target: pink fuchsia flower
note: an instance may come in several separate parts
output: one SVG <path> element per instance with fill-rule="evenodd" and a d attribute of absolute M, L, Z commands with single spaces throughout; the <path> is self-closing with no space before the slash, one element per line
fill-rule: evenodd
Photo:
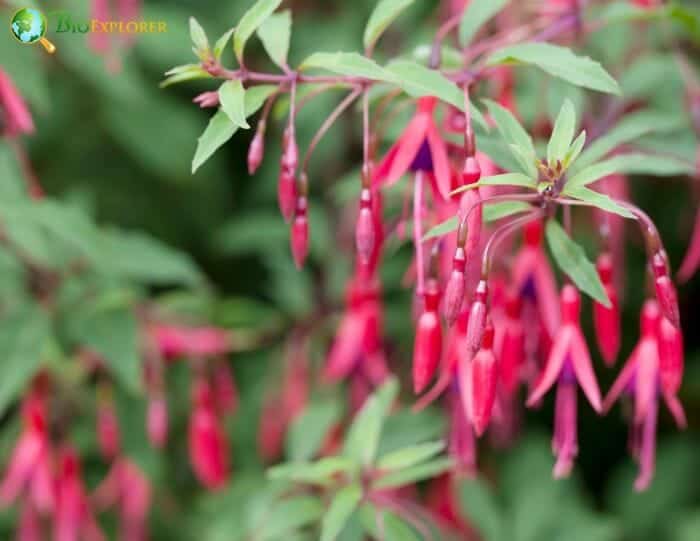
<path fill-rule="evenodd" d="M 116 506 L 119 512 L 121 541 L 146 541 L 148 537 L 147 532 L 147 518 L 151 503 L 151 487 L 150 483 L 138 466 L 127 458 L 121 457 L 116 460 L 105 478 L 95 491 L 93 498 L 97 507 L 102 510 Z"/>
<path fill-rule="evenodd" d="M 291 227 L 290 242 L 291 253 L 297 269 L 302 269 L 309 251 L 309 234 L 308 203 L 305 195 L 299 195 L 296 199 L 296 203 L 294 211 L 294 215 Z"/>
<path fill-rule="evenodd" d="M 104 541 L 105 537 L 98 524 L 93 514 L 88 497 L 81 478 L 81 469 L 78 455 L 73 448 L 66 446 L 61 452 L 59 463 L 59 471 L 57 481 L 57 494 L 56 509 L 54 515 L 54 541 Z"/>
<path fill-rule="evenodd" d="M 0 68 L 0 107 L 2 114 L 1 123 L 5 135 L 12 137 L 22 134 L 29 134 L 34 132 L 34 125 L 31 114 L 24 100 L 7 73 Z"/>
<path fill-rule="evenodd" d="M 604 410 L 609 410 L 617 399 L 624 393 L 632 396 L 634 400 L 634 412 L 631 419 L 630 432 L 631 451 L 635 459 L 639 464 L 639 474 L 635 482 L 635 490 L 642 491 L 648 487 L 653 477 L 655 465 L 656 430 L 658 411 L 658 400 L 661 383 L 659 348 L 659 327 L 663 318 L 658 303 L 653 300 L 648 300 L 643 307 L 641 317 L 641 336 L 639 341 L 605 399 Z M 682 405 L 674 394 L 661 393 L 678 426 L 683 429 L 686 425 L 686 420 Z"/>
<path fill-rule="evenodd" d="M 31 502 L 25 502 L 23 505 L 16 532 L 16 541 L 42 541 L 43 538 L 41 517 Z"/>
<path fill-rule="evenodd" d="M 433 174 L 437 185 L 437 191 L 445 201 L 449 198 L 451 183 L 451 171 L 446 146 L 435 123 L 433 115 L 438 102 L 435 97 L 423 97 L 418 99 L 416 113 L 397 142 L 393 145 L 374 171 L 373 176 L 373 183 L 374 187 L 394 185 L 407 171 L 421 171 Z"/>
<path fill-rule="evenodd" d="M 43 390 L 35 386 L 25 398 L 22 405 L 23 430 L 12 453 L 0 486 L 0 507 L 6 507 L 22 496 L 31 508 L 41 513 L 52 513 L 55 507 L 55 497 L 52 455 L 47 421 L 46 398 Z"/>
<path fill-rule="evenodd" d="M 283 137 L 282 150 L 282 155 L 280 165 L 280 171 L 278 183 L 278 201 L 281 213 L 286 221 L 290 221 L 293 217 L 297 200 L 297 189 L 295 177 L 298 163 L 298 148 L 296 143 L 295 134 L 292 126 L 288 126 L 285 130 Z"/>
<path fill-rule="evenodd" d="M 700 266 L 700 206 L 697 213 L 689 247 L 678 272 L 678 278 L 683 282 L 689 280 L 697 271 Z"/>
<path fill-rule="evenodd" d="M 597 265 L 598 274 L 604 287 L 611 305 L 607 307 L 599 302 L 593 302 L 593 318 L 596 337 L 599 349 L 604 360 L 609 367 L 613 365 L 619 352 L 621 341 L 621 322 L 618 296 L 613 283 L 613 259 L 609 253 L 604 253 L 598 258 Z"/>
<path fill-rule="evenodd" d="M 652 265 L 656 295 L 661 310 L 663 314 L 675 327 L 680 328 L 680 314 L 676 289 L 669 275 L 669 271 L 667 258 L 664 252 L 659 250 L 652 258 Z"/>
<path fill-rule="evenodd" d="M 548 259 L 543 247 L 543 227 L 540 221 L 532 221 L 525 225 L 525 234 L 524 243 L 514 262 L 513 269 L 513 279 L 516 290 L 527 300 L 535 304 L 543 324 L 549 336 L 553 337 L 557 332 L 560 326 L 560 312 L 558 300 L 556 282 Z"/>
<path fill-rule="evenodd" d="M 477 437 L 482 436 L 489 424 L 495 400 L 498 380 L 498 364 L 493 351 L 494 335 L 494 328 L 490 321 L 487 321 L 483 334 L 480 348 L 471 361 L 461 363 L 459 368 L 460 378 L 460 388 L 467 418 L 470 418 Z"/>
<path fill-rule="evenodd" d="M 215 399 L 210 384 L 204 379 L 198 376 L 193 385 L 192 395 L 193 409 L 189 424 L 189 447 L 190 461 L 196 477 L 205 487 L 211 490 L 219 489 L 228 481 L 229 471 L 229 453 L 227 439 L 216 410 Z"/>
<path fill-rule="evenodd" d="M 472 476 L 476 473 L 477 461 L 477 453 L 476 440 L 472 422 L 464 406 L 461 396 L 462 392 L 456 384 L 451 390 L 447 396 L 447 406 L 449 422 L 448 449 L 448 453 L 454 460 L 458 471 L 463 474 L 468 476 Z"/>
<path fill-rule="evenodd" d="M 684 354 L 683 337 L 680 329 L 673 325 L 666 317 L 662 317 L 659 326 L 660 375 L 662 392 L 666 395 L 675 396 L 680 389 L 682 381 L 684 368 Z"/>
<path fill-rule="evenodd" d="M 527 405 L 531 407 L 539 402 L 546 392 L 556 383 L 557 391 L 555 410 L 555 428 L 553 442 L 553 447 L 557 460 L 554 469 L 555 478 L 566 477 L 570 472 L 578 452 L 576 420 L 577 414 L 577 382 L 593 408 L 599 414 L 602 410 L 602 402 L 585 339 L 580 328 L 580 296 L 578 291 L 573 285 L 566 285 L 562 289 L 561 298 L 562 326 L 556 334 L 545 367 L 527 400 Z"/>
<path fill-rule="evenodd" d="M 263 402 L 257 436 L 257 449 L 264 461 L 271 462 L 279 458 L 283 451 L 284 439 L 287 427 L 286 416 L 282 415 L 283 410 L 282 401 L 276 393 L 268 393 Z"/>
<path fill-rule="evenodd" d="M 424 294 L 424 310 L 419 319 L 417 324 L 413 356 L 413 377 L 414 391 L 417 395 L 424 390 L 435 374 L 442 356 L 442 330 L 439 317 L 437 312 L 439 304 L 440 296 L 437 281 L 433 279 L 428 279 Z"/>
<path fill-rule="evenodd" d="M 512 295 L 506 300 L 505 317 L 503 318 L 499 352 L 500 380 L 506 394 L 511 395 L 516 392 L 522 377 L 522 370 L 525 359 L 525 334 L 522 322 L 522 302 L 518 296 Z"/>
<path fill-rule="evenodd" d="M 162 357 L 170 360 L 180 357 L 214 357 L 226 354 L 231 348 L 231 336 L 229 332 L 223 329 L 215 327 L 190 327 L 167 324 L 154 324 L 149 329 L 149 334 L 154 341 Z"/>

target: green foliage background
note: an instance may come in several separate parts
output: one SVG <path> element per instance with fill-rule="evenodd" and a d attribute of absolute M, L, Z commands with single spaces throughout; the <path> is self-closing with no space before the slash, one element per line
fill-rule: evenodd
<path fill-rule="evenodd" d="M 212 37 L 220 35 L 233 25 L 249 5 L 247 1 L 146 0 L 144 19 L 167 21 L 168 33 L 140 36 L 134 48 L 121 55 L 121 71 L 110 74 L 80 34 L 51 34 L 59 52 L 50 58 L 38 47 L 20 47 L 8 32 L 0 34 L 0 62 L 31 102 L 38 134 L 25 140 L 31 160 L 48 194 L 91 215 L 101 225 L 141 231 L 183 252 L 185 289 L 172 292 L 169 280 L 148 280 L 147 291 L 158 299 L 160 306 L 239 330 L 263 344 L 231 356 L 243 400 L 230 431 L 235 472 L 230 490 L 215 496 L 203 494 L 190 474 L 185 447 L 189 376 L 184 365 L 175 365 L 167 377 L 174 436 L 165 455 L 149 450 L 143 432 L 143 399 L 125 393 L 118 401 L 126 448 L 145 468 L 156 486 L 152 526 L 153 540 L 232 539 L 244 521 L 253 525 L 278 488 L 265 480 L 254 442 L 264 389 L 278 382 L 284 337 L 297 321 L 327 317 L 313 346 L 314 363 L 320 364 L 341 308 L 343 284 L 350 267 L 351 237 L 336 236 L 344 202 L 355 200 L 357 181 L 359 115 L 347 116 L 332 129 L 316 151 L 311 170 L 312 263 L 301 274 L 294 269 L 288 249 L 287 228 L 277 212 L 276 185 L 281 129 L 270 122 L 263 165 L 256 177 L 248 177 L 244 164 L 251 133 L 240 132 L 194 175 L 189 174 L 191 157 L 210 114 L 190 102 L 198 92 L 214 88 L 210 82 L 194 82 L 163 90 L 157 88 L 164 70 L 192 59 L 187 20 L 193 14 Z M 602 419 L 583 408 L 580 432 L 581 453 L 575 480 L 557 484 L 548 479 L 551 462 L 544 433 L 550 429 L 551 402 L 541 412 L 527 413 L 526 440 L 514 451 L 484 453 L 482 468 L 498 488 L 489 494 L 484 481 L 464 488 L 463 499 L 485 539 L 554 539 L 700 540 L 700 339 L 696 312 L 700 304 L 700 278 L 680 289 L 687 350 L 687 377 L 681 394 L 691 422 L 688 432 L 676 435 L 667 415 L 662 416 L 657 478 L 648 494 L 633 494 L 631 460 L 625 455 L 626 429 L 618 409 Z M 375 0 L 334 1 L 298 0 L 286 3 L 293 9 L 292 65 L 316 51 L 359 50 L 363 28 Z M 635 179 L 634 198 L 657 221 L 675 268 L 683 255 L 694 216 L 694 187 L 680 180 Z M 410 247 L 393 245 L 382 270 L 388 327 L 395 368 L 406 374 L 412 341 L 409 295 L 399 284 L 410 257 Z M 679 113 L 683 108 L 680 80 L 667 72 L 668 58 L 659 54 L 647 57 L 635 73 L 627 72 L 627 84 L 663 111 Z M 381 54 L 388 55 L 430 42 L 437 2 L 417 2 L 388 32 Z M 628 254 L 624 352 L 629 352 L 636 339 L 644 269 L 641 242 L 635 236 Z M 74 419 L 74 436 L 84 454 L 87 480 L 92 487 L 107 471 L 96 452 L 93 411 L 85 406 Z M 542 87 L 555 105 L 568 90 L 523 70 L 518 99 L 526 119 L 541 105 Z M 642 39 L 619 24 L 592 38 L 591 53 L 607 67 L 631 41 Z M 338 97 L 331 92 L 305 106 L 298 118 L 299 145 L 303 149 Z M 412 433 L 417 441 L 441 436 L 433 416 L 412 423 L 404 416 L 390 421 L 395 434 Z M 0 208 L 4 208 L 16 186 L 17 165 L 0 142 Z M 5 457 L 17 435 L 17 421 L 11 410 L 0 426 L 0 449 Z M 85 1 L 41 2 L 41 9 L 65 8 L 86 18 Z M 260 69 L 273 68 L 256 39 L 250 41 L 247 54 Z M 692 156 L 695 140 L 648 141 Z M 314 398 L 339 407 L 341 389 L 320 389 Z M 9 269 L 0 269 L 2 295 L 14 293 Z M 13 511 L 0 516 L 4 539 L 12 531 Z M 143 256 L 130 247 L 117 255 L 125 261 Z M 602 388 L 607 389 L 615 374 L 600 369 Z M 6 379 L 12 367 L 0 363 L 0 379 Z M 2 9 L 2 20 L 9 20 L 12 8 Z M 91 402 L 87 391 L 75 401 Z M 226 62 L 233 62 L 230 46 L 225 53 Z M 274 508 L 279 516 L 295 511 Z"/>

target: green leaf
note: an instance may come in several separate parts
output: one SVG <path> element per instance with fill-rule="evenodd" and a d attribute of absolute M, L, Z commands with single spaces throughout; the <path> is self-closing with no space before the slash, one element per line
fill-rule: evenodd
<path fill-rule="evenodd" d="M 582 169 L 566 182 L 563 193 L 568 194 L 571 189 L 582 187 L 614 173 L 629 174 L 640 174 L 660 176 L 674 176 L 691 174 L 694 168 L 689 164 L 667 156 L 631 153 L 618 155 Z"/>
<path fill-rule="evenodd" d="M 400 449 L 384 456 L 378 461 L 377 467 L 382 470 L 398 470 L 413 466 L 428 459 L 441 452 L 445 448 L 445 444 L 442 440 L 435 442 L 428 442 Z"/>
<path fill-rule="evenodd" d="M 333 499 L 327 512 L 324 516 L 321 525 L 321 532 L 320 541 L 334 541 L 338 536 L 342 530 L 345 524 L 358 506 L 362 498 L 362 488 L 358 485 L 349 485 L 338 492 Z"/>
<path fill-rule="evenodd" d="M 187 81 L 213 77 L 198 64 L 188 64 L 175 67 L 165 73 L 166 77 L 159 85 L 161 88 L 165 88 L 171 85 Z"/>
<path fill-rule="evenodd" d="M 42 364 L 42 352 L 47 344 L 50 336 L 50 329 L 49 320 L 46 313 L 36 305 L 26 305 L 2 318 L 0 322 L 0 350 L 3 356 L 0 384 L 0 415 L 4 415 L 8 407 L 23 391 Z"/>
<path fill-rule="evenodd" d="M 237 126 L 233 123 L 229 117 L 221 108 L 211 119 L 203 134 L 199 137 L 196 151 L 192 164 L 192 173 L 196 172 L 198 168 L 210 158 L 213 154 L 219 148 L 231 138 L 237 130 Z M 276 91 L 276 87 L 272 85 L 261 85 L 250 88 L 245 94 L 245 109 L 246 117 L 251 116 L 263 105 L 264 101 Z"/>
<path fill-rule="evenodd" d="M 449 470 L 455 465 L 451 458 L 439 458 L 432 461 L 426 462 L 385 475 L 373 482 L 372 487 L 378 490 L 400 487 L 436 477 Z"/>
<path fill-rule="evenodd" d="M 258 0 L 242 17 L 234 32 L 233 39 L 233 46 L 235 54 L 240 63 L 241 59 L 242 61 L 244 48 L 247 41 L 252 35 L 272 14 L 279 6 L 283 0 Z"/>
<path fill-rule="evenodd" d="M 517 201 L 502 201 L 504 202 L 488 203 L 483 205 L 483 220 L 486 222 L 492 222 L 517 213 L 526 212 L 532 208 L 528 203 Z M 423 241 L 442 236 L 456 230 L 460 224 L 457 216 L 454 216 L 433 227 L 424 235 Z"/>
<path fill-rule="evenodd" d="M 607 195 L 589 189 L 584 186 L 580 186 L 565 190 L 567 196 L 590 203 L 603 210 L 614 213 L 626 218 L 634 218 L 633 214 L 625 208 L 617 203 Z"/>
<path fill-rule="evenodd" d="M 219 99 L 221 105 L 221 109 L 227 114 L 229 118 L 237 127 L 249 129 L 250 127 L 246 120 L 245 101 L 245 90 L 240 80 L 227 81 L 222 84 L 218 91 Z"/>
<path fill-rule="evenodd" d="M 459 28 L 459 42 L 464 48 L 468 45 L 481 27 L 503 9 L 510 0 L 471 0 L 464 11 Z"/>
<path fill-rule="evenodd" d="M 318 521 L 323 514 L 324 508 L 318 498 L 310 496 L 299 496 L 292 498 L 288 498 L 274 504 L 266 518 L 260 525 L 255 533 L 255 539 L 262 541 L 273 541 L 281 539 L 286 539 L 294 532 L 299 529 L 310 525 Z"/>
<path fill-rule="evenodd" d="M 527 43 L 516 45 L 508 46 L 493 53 L 486 62 L 490 66 L 504 64 L 531 64 L 554 76 L 565 80 L 574 85 L 598 91 L 617 95 L 621 94 L 620 88 L 614 78 L 598 63 L 587 57 L 577 56 L 568 48 L 546 43 Z"/>
<path fill-rule="evenodd" d="M 536 156 L 534 145 L 532 139 L 522 126 L 510 111 L 493 101 L 489 100 L 483 100 L 486 104 L 488 109 L 496 124 L 499 132 L 504 140 L 509 145 L 509 149 L 513 155 L 523 167 L 523 171 L 527 174 L 531 175 L 533 169 Z M 510 145 L 517 147 L 521 152 L 514 152 Z"/>
<path fill-rule="evenodd" d="M 217 61 L 220 60 L 223 53 L 232 35 L 236 28 L 231 28 L 218 39 L 215 44 L 213 52 L 214 57 Z"/>
<path fill-rule="evenodd" d="M 413 97 L 433 96 L 464 111 L 464 98 L 463 93 L 456 84 L 448 79 L 438 71 L 429 69 L 415 62 L 407 60 L 396 60 L 386 66 L 386 70 L 392 74 L 394 83 L 401 87 L 406 93 Z M 472 118 L 488 131 L 488 125 L 479 110 L 472 103 L 471 112 Z"/>
<path fill-rule="evenodd" d="M 393 75 L 372 60 L 355 52 L 339 52 L 333 53 L 317 52 L 305 59 L 301 64 L 300 69 L 304 69 L 315 68 L 327 70 L 340 75 L 365 78 L 379 81 L 396 82 Z"/>
<path fill-rule="evenodd" d="M 505 534 L 508 522 L 505 518 L 492 491 L 481 478 L 464 480 L 459 483 L 459 500 L 463 513 L 476 528 L 483 539 L 494 540 L 502 540 L 510 538 Z"/>
<path fill-rule="evenodd" d="M 267 475 L 270 480 L 282 480 L 323 485 L 329 484 L 337 473 L 351 473 L 356 469 L 357 465 L 352 461 L 344 457 L 328 457 L 313 463 L 305 462 L 295 462 L 282 464 L 268 469 Z"/>
<path fill-rule="evenodd" d="M 547 147 L 547 160 L 551 167 L 559 161 L 564 162 L 567 153 L 572 143 L 576 126 L 576 113 L 572 102 L 566 98 L 562 106 L 554 126 L 552 134 Z"/>
<path fill-rule="evenodd" d="M 611 305 L 594 265 L 588 259 L 582 247 L 572 240 L 556 220 L 551 219 L 547 222 L 546 231 L 546 237 L 553 256 L 561 270 L 567 274 L 578 288 L 606 307 L 610 307 Z"/>
<path fill-rule="evenodd" d="M 413 528 L 398 516 L 384 509 L 381 509 L 370 504 L 363 504 L 360 509 L 359 515 L 363 525 L 368 534 L 372 536 L 372 539 L 379 539 L 383 541 L 421 541 L 422 538 L 415 532 Z"/>
<path fill-rule="evenodd" d="M 370 396 L 356 416 L 348 430 L 342 454 L 362 464 L 367 465 L 371 463 L 375 457 L 383 425 L 398 392 L 398 381 L 392 377 L 387 380 L 381 387 Z"/>
<path fill-rule="evenodd" d="M 209 53 L 209 43 L 205 31 L 194 17 L 190 17 L 189 22 L 189 26 L 191 39 L 194 46 L 194 52 L 200 59 L 205 60 Z"/>
<path fill-rule="evenodd" d="M 126 389 L 134 392 L 140 390 L 142 374 L 137 321 L 131 307 L 102 306 L 97 304 L 76 315 L 77 319 L 72 322 L 72 336 L 75 342 L 93 349 L 103 357 L 107 368 Z"/>
<path fill-rule="evenodd" d="M 314 457 L 323 443 L 331 427 L 339 418 L 341 410 L 337 402 L 331 401 L 310 403 L 294 421 L 287 433 L 286 440 L 286 448 L 289 459 L 293 461 L 301 461 L 308 460 Z"/>
<path fill-rule="evenodd" d="M 518 186 L 536 189 L 536 185 L 534 180 L 528 176 L 521 173 L 505 173 L 497 175 L 484 177 L 476 183 L 460 187 L 452 192 L 452 194 L 460 193 L 472 189 L 483 186 Z"/>
<path fill-rule="evenodd" d="M 381 35 L 386 29 L 401 13 L 406 8 L 412 4 L 414 0 L 380 0 L 372 12 L 365 28 L 363 41 L 365 49 L 368 50 L 372 48 Z"/>
<path fill-rule="evenodd" d="M 585 144 L 586 140 L 586 132 L 584 129 L 574 141 L 569 148 L 566 153 L 563 165 L 566 170 L 573 163 L 575 163 L 581 152 Z"/>
<path fill-rule="evenodd" d="M 604 135 L 593 141 L 591 145 L 582 152 L 575 164 L 576 172 L 588 166 L 603 158 L 621 145 L 631 142 L 645 135 L 652 133 L 664 133 L 681 128 L 684 122 L 681 118 L 665 113 L 644 111 L 627 116 L 623 120 Z"/>
<path fill-rule="evenodd" d="M 287 67 L 287 61 L 291 35 L 292 18 L 289 9 L 281 12 L 273 14 L 258 28 L 257 32 L 258 36 L 261 40 L 266 51 L 270 57 L 279 67 L 283 68 Z"/>

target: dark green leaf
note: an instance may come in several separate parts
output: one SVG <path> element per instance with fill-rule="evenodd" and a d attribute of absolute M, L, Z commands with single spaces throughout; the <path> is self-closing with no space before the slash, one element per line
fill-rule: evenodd
<path fill-rule="evenodd" d="M 589 261 L 582 247 L 572 240 L 556 220 L 551 219 L 547 222 L 546 231 L 546 237 L 553 256 L 558 265 L 571 279 L 577 287 L 598 302 L 608 307 L 610 306 L 610 301 L 597 273 L 595 266 Z"/>
<path fill-rule="evenodd" d="M 292 424 L 286 435 L 286 448 L 289 459 L 293 461 L 302 461 L 312 459 L 317 453 L 332 426 L 339 418 L 341 410 L 337 402 L 331 401 L 313 402 L 308 405 Z"/>
<path fill-rule="evenodd" d="M 467 5 L 461 20 L 459 30 L 459 42 L 464 47 L 468 45 L 481 27 L 505 7 L 509 0 L 471 0 Z"/>
<path fill-rule="evenodd" d="M 397 450 L 380 458 L 377 465 L 380 470 L 398 470 L 410 467 L 431 458 L 442 451 L 445 447 L 445 443 L 441 440 L 436 442 L 428 442 Z"/>
<path fill-rule="evenodd" d="M 290 10 L 287 10 L 271 15 L 257 30 L 258 35 L 261 40 L 266 51 L 272 60 L 279 66 L 283 68 L 287 67 L 287 60 L 291 36 L 291 30 L 292 20 Z"/>
<path fill-rule="evenodd" d="M 283 0 L 258 0 L 242 17 L 234 32 L 233 39 L 233 46 L 235 54 L 239 61 L 243 58 L 243 52 L 247 41 L 252 35 L 279 6 Z"/>
<path fill-rule="evenodd" d="M 372 48 L 381 35 L 386 29 L 401 13 L 406 8 L 412 4 L 414 0 L 380 0 L 375 7 L 369 19 L 365 28 L 363 41 L 365 49 L 368 50 Z"/>
<path fill-rule="evenodd" d="M 568 48 L 547 43 L 527 43 L 516 45 L 508 46 L 493 53 L 487 61 L 487 65 L 512 64 L 531 64 L 554 76 L 565 80 L 575 85 L 603 92 L 619 95 L 621 91 L 617 83 L 600 64 L 587 57 L 581 57 L 576 55 Z"/>
<path fill-rule="evenodd" d="M 384 475 L 375 481 L 372 486 L 378 490 L 383 489 L 396 488 L 436 477 L 449 470 L 455 465 L 451 458 L 439 458 L 432 461 L 427 462 Z"/>

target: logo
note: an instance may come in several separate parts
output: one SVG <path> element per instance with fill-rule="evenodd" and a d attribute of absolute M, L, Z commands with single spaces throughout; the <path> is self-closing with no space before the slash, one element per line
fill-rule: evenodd
<path fill-rule="evenodd" d="M 33 8 L 22 8 L 15 13 L 11 20 L 10 28 L 13 35 L 21 44 L 34 44 L 38 42 L 43 46 L 48 53 L 54 53 L 56 49 L 55 45 L 48 40 L 45 36 L 48 26 L 46 18 L 42 12 Z"/>

